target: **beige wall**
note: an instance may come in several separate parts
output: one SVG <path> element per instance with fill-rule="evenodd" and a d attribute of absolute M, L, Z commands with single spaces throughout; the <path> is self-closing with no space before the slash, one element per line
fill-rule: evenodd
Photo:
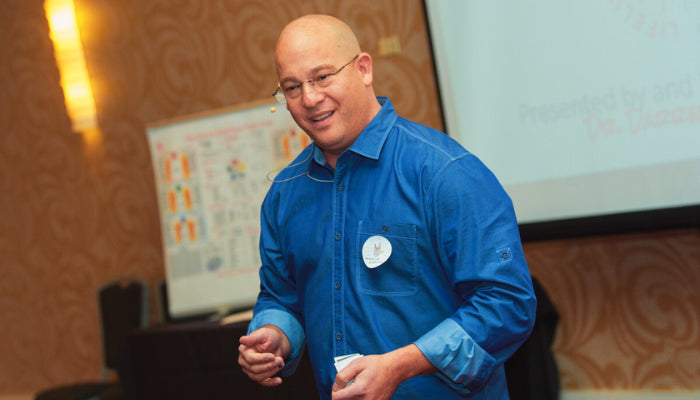
<path fill-rule="evenodd" d="M 0 0 L 0 394 L 29 393 L 47 386 L 78 380 L 98 378 L 101 359 L 95 292 L 99 285 L 121 275 L 137 276 L 154 284 L 164 277 L 156 199 L 144 124 L 268 97 L 276 82 L 271 53 L 278 30 L 292 18 L 312 11 L 342 16 L 355 28 L 364 49 L 375 55 L 375 83 L 379 95 L 390 95 L 400 114 L 441 130 L 442 126 L 421 0 L 266 0 L 183 0 L 77 1 L 90 71 L 94 85 L 101 132 L 97 136 L 75 135 L 70 130 L 41 0 Z M 696 231 L 676 231 L 526 244 L 526 253 L 532 269 L 549 291 L 562 317 L 554 346 L 566 389 L 629 389 L 700 388 L 700 234 Z M 398 36 L 401 48 L 400 54 L 379 55 L 379 38 Z M 151 320 L 158 320 L 154 299 Z"/>

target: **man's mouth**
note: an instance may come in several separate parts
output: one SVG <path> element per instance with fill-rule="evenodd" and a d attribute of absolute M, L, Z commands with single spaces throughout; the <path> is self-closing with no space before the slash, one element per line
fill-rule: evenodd
<path fill-rule="evenodd" d="M 331 111 L 329 112 L 315 116 L 314 115 L 311 119 L 315 122 L 318 122 L 323 120 L 331 116 L 334 112 L 335 111 Z"/>

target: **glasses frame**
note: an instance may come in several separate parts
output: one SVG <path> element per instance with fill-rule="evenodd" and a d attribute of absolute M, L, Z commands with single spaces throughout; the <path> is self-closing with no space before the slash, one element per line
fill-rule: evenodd
<path fill-rule="evenodd" d="M 354 62 L 360 55 L 359 53 L 349 61 L 333 72 L 327 73 L 322 74 L 314 78 L 298 82 L 303 93 L 304 84 L 307 83 L 316 88 L 316 84 L 322 77 L 325 79 L 334 76 L 338 74 L 346 67 Z M 282 103 L 286 101 L 286 97 L 279 81 L 275 90 L 272 95 L 276 98 L 279 103 Z M 297 97 L 292 99 L 299 98 Z"/>

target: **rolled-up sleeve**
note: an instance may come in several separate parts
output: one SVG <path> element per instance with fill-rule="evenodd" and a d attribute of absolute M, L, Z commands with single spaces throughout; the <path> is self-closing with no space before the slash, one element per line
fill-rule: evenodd
<path fill-rule="evenodd" d="M 468 394 L 478 390 L 485 385 L 496 363 L 495 359 L 471 339 L 461 326 L 451 319 L 446 319 L 432 330 L 417 340 L 415 344 L 433 365 L 440 370 L 441 378 L 455 390 L 461 393 Z"/>

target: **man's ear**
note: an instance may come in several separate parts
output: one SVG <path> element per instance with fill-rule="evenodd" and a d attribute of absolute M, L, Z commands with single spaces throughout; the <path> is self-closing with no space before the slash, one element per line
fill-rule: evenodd
<path fill-rule="evenodd" d="M 359 71 L 362 73 L 362 78 L 364 85 L 368 86 L 372 85 L 373 81 L 373 61 L 370 55 L 365 52 L 359 54 L 357 61 Z"/>

